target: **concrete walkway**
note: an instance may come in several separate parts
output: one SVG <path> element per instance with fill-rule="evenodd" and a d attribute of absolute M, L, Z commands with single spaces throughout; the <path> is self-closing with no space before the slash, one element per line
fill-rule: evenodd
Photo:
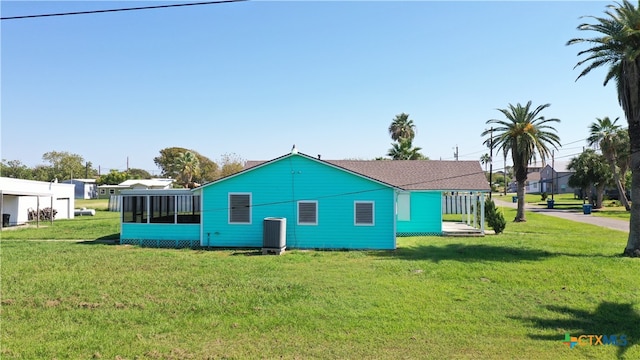
<path fill-rule="evenodd" d="M 582 212 L 577 212 L 568 210 L 548 209 L 546 207 L 538 206 L 531 204 L 525 204 L 525 211 L 533 212 L 565 219 L 573 221 L 585 223 L 608 228 L 629 233 L 629 221 L 620 219 L 610 218 L 583 214 Z M 506 200 L 511 200 L 511 197 L 507 197 L 493 196 L 492 198 L 497 206 L 517 208 L 517 204 Z"/>

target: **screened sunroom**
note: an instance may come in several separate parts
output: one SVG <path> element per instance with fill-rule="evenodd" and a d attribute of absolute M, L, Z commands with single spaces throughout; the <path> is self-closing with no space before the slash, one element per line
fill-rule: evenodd
<path fill-rule="evenodd" d="M 126 190 L 121 192 L 121 244 L 134 244 L 144 246 L 177 247 L 192 247 L 199 246 L 200 236 L 201 198 L 188 189 L 174 189 L 160 190 L 146 189 L 144 190 Z"/>

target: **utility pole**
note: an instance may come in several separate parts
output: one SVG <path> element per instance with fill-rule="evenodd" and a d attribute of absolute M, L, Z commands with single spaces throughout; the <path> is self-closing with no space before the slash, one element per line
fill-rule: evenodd
<path fill-rule="evenodd" d="M 127 165 L 127 172 L 129 172 L 129 158 L 127 155 L 127 161 L 126 159 Z"/>
<path fill-rule="evenodd" d="M 455 161 L 458 161 L 458 147 L 456 144 L 454 155 Z"/>
<path fill-rule="evenodd" d="M 493 154 L 493 127 L 491 127 L 490 132 L 490 161 L 489 159 L 490 165 L 490 177 L 489 175 L 490 188 L 489 199 L 492 199 L 492 191 L 493 187 L 492 174 L 492 168 L 493 162 L 492 164 Z"/>
<path fill-rule="evenodd" d="M 554 198 L 554 174 L 555 170 L 554 169 L 554 150 L 552 150 L 552 158 L 551 177 L 551 199 L 553 202 Z"/>

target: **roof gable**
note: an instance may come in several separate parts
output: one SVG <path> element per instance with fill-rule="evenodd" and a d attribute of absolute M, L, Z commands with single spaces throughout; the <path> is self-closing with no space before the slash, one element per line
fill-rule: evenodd
<path fill-rule="evenodd" d="M 245 164 L 245 169 L 239 172 L 213 181 L 203 185 L 203 186 L 193 189 L 192 191 L 197 191 L 214 184 L 222 182 L 238 176 L 242 176 L 247 173 L 285 159 L 294 156 L 298 156 L 315 162 L 324 166 L 328 166 L 350 174 L 382 185 L 387 187 L 394 188 L 394 185 L 358 172 L 352 170 L 330 162 L 321 160 L 311 156 L 301 153 L 290 153 L 268 161 L 247 161 Z"/>

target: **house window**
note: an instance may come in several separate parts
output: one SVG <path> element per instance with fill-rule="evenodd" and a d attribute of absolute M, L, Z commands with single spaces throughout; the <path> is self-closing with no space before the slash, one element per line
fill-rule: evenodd
<path fill-rule="evenodd" d="M 106 190 L 104 189 L 100 189 L 100 193 L 101 195 L 105 195 L 106 194 Z"/>
<path fill-rule="evenodd" d="M 109 189 L 109 193 L 110 195 L 114 195 L 115 193 L 115 189 Z"/>
<path fill-rule="evenodd" d="M 200 196 L 176 196 L 177 210 L 177 223 L 200 223 Z"/>
<path fill-rule="evenodd" d="M 317 201 L 298 201 L 298 225 L 317 225 L 318 223 Z"/>
<path fill-rule="evenodd" d="M 147 223 L 147 196 L 124 196 L 122 199 L 122 219 L 123 223 Z"/>
<path fill-rule="evenodd" d="M 229 223 L 246 224 L 251 224 L 251 194 L 229 194 Z"/>
<path fill-rule="evenodd" d="M 361 225 L 365 226 L 370 225 L 374 225 L 374 202 L 370 201 L 356 201 L 354 205 L 354 215 L 355 225 Z"/>

